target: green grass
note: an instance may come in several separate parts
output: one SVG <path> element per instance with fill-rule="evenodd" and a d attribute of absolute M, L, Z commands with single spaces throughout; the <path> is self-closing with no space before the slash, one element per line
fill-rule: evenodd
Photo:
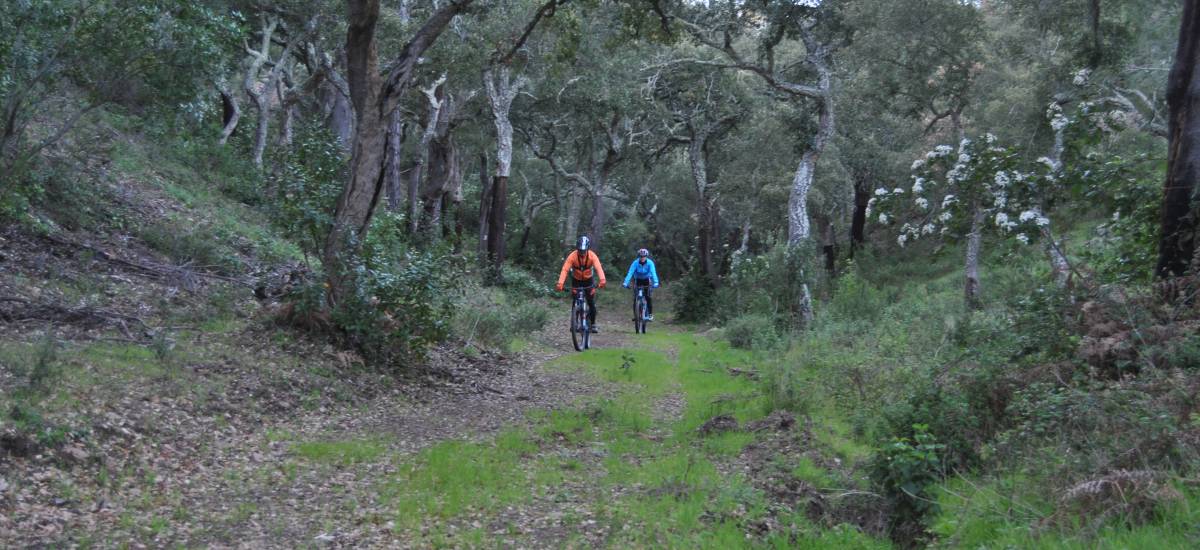
<path fill-rule="evenodd" d="M 767 515 L 767 498 L 740 476 L 723 473 L 721 464 L 737 456 L 756 436 L 738 431 L 701 437 L 696 428 L 716 414 L 732 414 L 742 423 L 760 418 L 768 411 L 755 381 L 730 374 L 729 368 L 753 369 L 754 355 L 692 334 L 659 331 L 638 339 L 637 349 L 598 349 L 565 357 L 552 367 L 587 374 L 618 387 L 616 394 L 566 409 L 530 412 L 528 427 L 512 427 L 486 442 L 446 441 L 423 451 L 406 463 L 383 494 L 394 510 L 397 529 L 430 545 L 471 546 L 479 533 L 469 528 L 449 527 L 456 518 L 484 516 L 502 519 L 510 507 L 519 507 L 539 499 L 583 501 L 590 517 L 609 528 L 608 544 L 617 547 L 683 547 L 722 548 L 802 546 L 881 547 L 878 542 L 852 529 L 822 530 L 800 516 L 793 517 L 795 536 L 746 539 L 747 524 Z M 681 397 L 686 401 L 681 418 L 661 418 L 655 404 L 661 399 Z M 811 461 L 793 463 L 792 457 L 781 457 L 786 468 L 815 479 L 821 468 Z M 569 529 L 581 528 L 584 517 L 567 516 L 562 521 Z"/>
<path fill-rule="evenodd" d="M 1200 538 L 1200 492 L 1192 488 L 1182 488 L 1183 498 L 1163 506 L 1154 522 L 1138 525 L 1129 525 L 1119 517 L 1097 526 L 1088 521 L 1082 523 L 1069 517 L 1057 522 L 1045 522 L 1055 511 L 1054 503 L 1039 495 L 1040 483 L 1030 477 L 1010 476 L 991 480 L 952 479 L 940 488 L 937 499 L 941 510 L 932 523 L 931 530 L 948 546 L 968 548 L 1111 549 L 1140 548 L 1194 548 Z"/>
<path fill-rule="evenodd" d="M 294 452 L 299 456 L 312 461 L 335 464 L 343 466 L 373 461 L 380 457 L 386 450 L 384 443 L 374 439 L 359 439 L 357 440 L 335 441 L 316 441 L 296 443 L 293 447 Z"/>

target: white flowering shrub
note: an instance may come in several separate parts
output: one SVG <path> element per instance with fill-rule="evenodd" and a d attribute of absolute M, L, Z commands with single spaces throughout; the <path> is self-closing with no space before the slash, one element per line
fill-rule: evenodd
<path fill-rule="evenodd" d="M 907 187 L 877 188 L 868 204 L 867 217 L 874 223 L 897 228 L 896 242 L 900 246 L 927 237 L 950 239 L 965 237 L 971 230 L 973 216 L 977 211 L 984 216 L 982 228 L 1027 245 L 1039 235 L 1040 229 L 1049 225 L 1049 220 L 1037 206 L 1038 186 L 1054 184 L 1056 164 L 1048 158 L 1041 158 L 1032 171 L 1021 171 L 1019 155 L 1014 149 L 1001 146 L 993 135 L 988 134 L 977 140 L 964 139 L 956 149 L 948 145 L 939 145 L 912 164 L 912 181 Z"/>

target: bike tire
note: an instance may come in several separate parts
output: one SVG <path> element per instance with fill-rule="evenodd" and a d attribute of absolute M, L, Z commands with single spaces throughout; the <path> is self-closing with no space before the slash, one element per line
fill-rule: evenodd
<path fill-rule="evenodd" d="M 584 328 L 580 322 L 581 315 L 578 307 L 573 302 L 570 325 L 573 346 L 576 351 L 583 351 L 585 349 L 585 342 L 586 332 L 582 332 Z"/>
<path fill-rule="evenodd" d="M 634 321 L 635 327 L 635 333 L 644 334 L 646 330 L 645 311 L 645 303 L 644 298 L 638 300 L 635 309 L 635 317 Z"/>
<path fill-rule="evenodd" d="M 585 318 L 583 319 L 582 324 L 584 328 L 582 332 L 583 336 L 583 349 L 585 350 L 590 349 L 591 331 L 591 327 L 589 323 L 586 318 L 586 313 L 584 313 Z"/>

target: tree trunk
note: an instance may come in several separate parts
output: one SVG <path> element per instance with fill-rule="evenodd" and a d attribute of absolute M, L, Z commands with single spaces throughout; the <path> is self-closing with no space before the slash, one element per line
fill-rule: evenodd
<path fill-rule="evenodd" d="M 388 154 L 386 159 L 385 180 L 388 212 L 400 212 L 404 199 L 403 179 L 400 165 L 401 161 L 402 144 L 406 136 L 406 129 L 400 109 L 395 109 L 390 117 L 387 140 L 387 146 Z"/>
<path fill-rule="evenodd" d="M 1200 0 L 1185 0 L 1174 64 L 1168 77 L 1167 96 L 1169 115 L 1167 175 L 1164 183 L 1156 276 L 1161 279 L 1186 274 L 1195 248 L 1197 220 L 1192 201 L 1192 194 L 1196 179 L 1200 176 L 1200 114 L 1200 76 L 1197 72 L 1197 65 L 1200 61 Z"/>
<path fill-rule="evenodd" d="M 1092 41 L 1091 50 L 1089 53 L 1089 64 L 1092 69 L 1098 67 L 1102 59 L 1101 13 L 1101 0 L 1089 0 L 1089 4 L 1088 15 Z"/>
<path fill-rule="evenodd" d="M 488 252 L 496 276 L 499 277 L 506 252 L 506 234 L 508 181 L 510 177 L 513 146 L 513 128 L 509 119 L 511 106 L 525 81 L 522 77 L 512 81 L 510 67 L 503 65 L 498 67 L 490 65 L 483 71 L 483 78 L 497 136 L 497 162 L 491 201 L 492 211 L 489 216 L 488 243 Z"/>
<path fill-rule="evenodd" d="M 826 218 L 822 220 L 822 250 L 825 260 L 825 268 L 828 274 L 831 278 L 836 276 L 836 266 L 837 254 L 836 237 L 834 231 L 834 225 L 831 219 Z"/>
<path fill-rule="evenodd" d="M 593 245 L 597 247 L 601 245 L 606 219 L 605 205 L 602 185 L 598 185 L 593 188 L 591 197 L 592 207 L 592 214 L 589 237 L 591 238 Z"/>
<path fill-rule="evenodd" d="M 969 309 L 978 309 L 981 304 L 981 287 L 979 277 L 979 260 L 981 249 L 982 233 L 985 216 L 983 209 L 976 207 L 973 212 L 971 230 L 967 237 L 967 242 L 965 262 L 965 282 L 964 293 L 966 304 Z"/>
<path fill-rule="evenodd" d="M 1070 282 L 1070 264 L 1063 250 L 1061 242 L 1055 240 L 1052 233 L 1048 227 L 1043 227 L 1040 231 L 1042 237 L 1045 244 L 1045 251 L 1050 262 L 1051 268 L 1051 275 L 1058 288 L 1063 289 L 1067 288 Z"/>
<path fill-rule="evenodd" d="M 351 151 L 350 176 L 337 202 L 331 228 L 323 252 L 323 260 L 330 285 L 329 302 L 335 305 L 349 288 L 351 274 L 346 268 L 346 263 L 366 234 L 383 186 L 383 160 L 386 156 L 386 127 L 388 119 L 411 82 L 417 60 L 430 47 L 452 19 L 471 4 L 473 0 L 464 0 L 449 3 L 431 16 L 405 46 L 385 77 L 379 73 L 375 32 L 380 12 L 379 0 L 348 0 L 346 50 L 347 60 L 347 82 L 356 117 L 355 134 Z"/>
<path fill-rule="evenodd" d="M 713 258 L 718 221 L 718 215 L 719 207 L 716 202 L 715 198 L 702 198 L 702 202 L 697 207 L 698 224 L 697 237 L 697 266 L 704 277 L 715 286 L 717 282 L 717 271 L 715 267 Z"/>
<path fill-rule="evenodd" d="M 322 87 L 323 102 L 327 111 L 325 122 L 326 127 L 333 133 L 340 144 L 347 149 L 351 146 L 354 134 L 354 117 L 353 108 L 347 95 L 343 93 L 336 85 L 329 83 Z"/>
<path fill-rule="evenodd" d="M 834 116 L 831 92 L 827 91 L 827 95 L 820 100 L 819 126 L 817 134 L 808 148 L 803 154 L 793 179 L 788 206 L 789 217 L 788 232 L 788 243 L 790 247 L 796 247 L 809 239 L 811 234 L 810 220 L 807 209 L 807 197 L 812 186 L 817 162 L 834 131 Z M 829 75 L 822 75 L 823 89 L 829 90 Z"/>
<path fill-rule="evenodd" d="M 492 193 L 491 188 L 491 181 L 488 175 L 488 161 L 487 154 L 480 152 L 480 208 L 478 222 L 479 238 L 477 248 L 478 261 L 481 266 L 487 264 L 487 257 L 489 233 L 489 217 L 491 210 Z"/>
<path fill-rule="evenodd" d="M 565 225 L 563 235 L 563 244 L 568 247 L 573 247 L 578 234 L 585 190 L 576 184 L 571 184 L 570 194 L 569 198 Z"/>
<path fill-rule="evenodd" d="M 865 243 L 866 212 L 871 196 L 871 192 L 868 181 L 865 179 L 856 180 L 854 187 L 854 210 L 852 216 L 850 231 L 850 248 L 849 257 L 854 258 L 855 252 Z"/>
<path fill-rule="evenodd" d="M 251 57 L 243 81 L 243 89 L 254 106 L 258 116 L 253 147 L 253 161 L 256 167 L 261 167 L 265 148 L 269 121 L 269 108 L 266 94 L 260 86 L 259 79 L 259 74 L 262 68 L 269 60 L 272 38 L 279 22 L 275 16 L 263 16 L 261 32 L 261 42 L 258 51 L 247 50 Z"/>
<path fill-rule="evenodd" d="M 284 80 L 278 78 L 276 82 L 278 91 L 280 110 L 280 131 L 277 142 L 278 144 L 286 147 L 292 145 L 294 138 L 294 121 L 296 109 L 295 103 L 290 101 L 285 97 Z"/>
<path fill-rule="evenodd" d="M 736 266 L 738 261 L 743 258 L 749 253 L 749 246 L 752 226 L 751 221 L 747 220 L 743 222 L 740 231 L 740 244 L 733 254 L 733 260 L 730 261 L 731 270 Z"/>
<path fill-rule="evenodd" d="M 428 110 L 425 124 L 409 182 L 408 195 L 410 199 L 409 210 L 409 233 L 414 236 L 418 234 L 421 224 L 422 205 L 421 207 L 422 189 L 427 185 L 429 166 L 429 158 L 433 141 L 437 133 L 437 126 L 444 99 L 437 94 L 444 93 L 441 87 L 445 80 L 444 75 L 430 87 L 423 90 L 428 102 Z"/>
<path fill-rule="evenodd" d="M 506 251 L 506 238 L 505 240 L 507 209 L 508 187 L 509 176 L 496 175 L 493 181 L 491 203 L 492 210 L 489 216 L 488 243 L 488 253 L 494 273 L 499 282 Z"/>
<path fill-rule="evenodd" d="M 223 125 L 218 144 L 225 145 L 236 129 L 241 116 L 241 111 L 236 96 L 230 91 L 223 86 L 218 89 L 222 100 L 223 114 Z"/>

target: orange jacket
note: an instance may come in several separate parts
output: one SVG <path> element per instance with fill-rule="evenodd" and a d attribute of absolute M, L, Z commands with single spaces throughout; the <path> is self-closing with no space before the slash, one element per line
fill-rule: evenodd
<path fill-rule="evenodd" d="M 593 267 L 598 279 L 598 286 L 603 288 L 606 284 L 606 278 L 600 260 L 594 251 L 589 250 L 582 262 L 580 261 L 578 252 L 571 252 L 567 257 L 563 264 L 557 284 L 557 290 L 563 290 L 569 271 L 575 279 L 579 281 L 583 281 L 591 279 L 593 275 Z"/>

